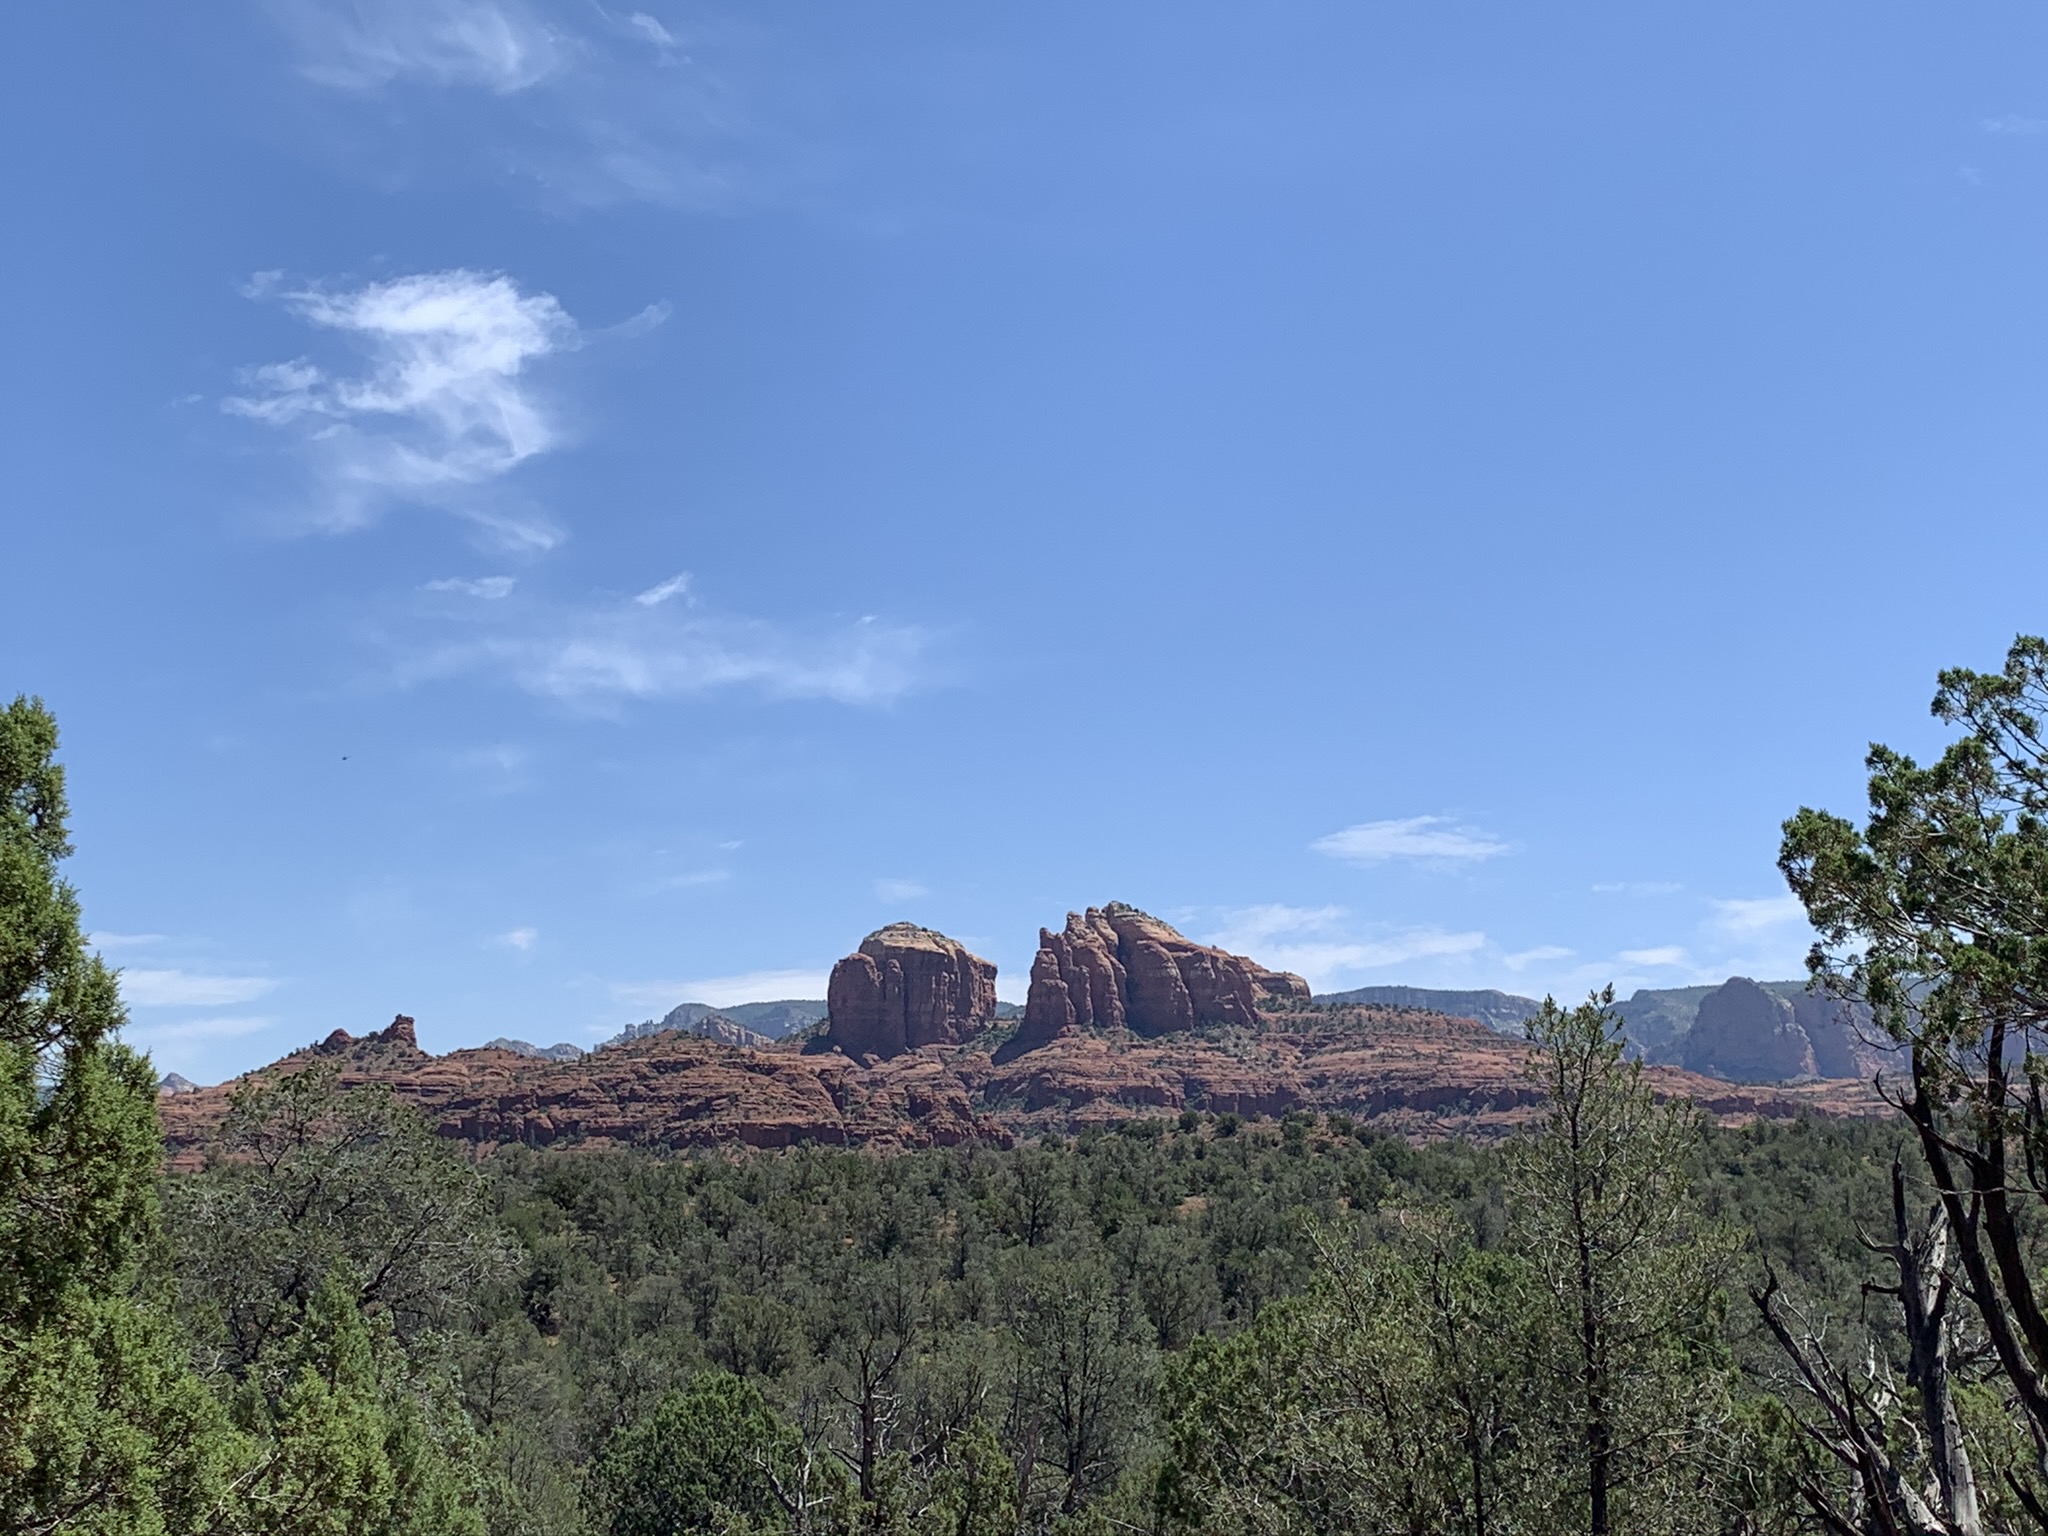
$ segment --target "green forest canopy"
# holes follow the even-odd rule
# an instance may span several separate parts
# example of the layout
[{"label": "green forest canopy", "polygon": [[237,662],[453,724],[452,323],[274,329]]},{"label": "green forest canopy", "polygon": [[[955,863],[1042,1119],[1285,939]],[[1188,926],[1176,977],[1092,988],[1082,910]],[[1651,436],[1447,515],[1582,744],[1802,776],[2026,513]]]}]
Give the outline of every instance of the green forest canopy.
[{"label": "green forest canopy", "polygon": [[1030,1146],[885,1153],[822,1149],[671,1156],[506,1150],[478,1161],[381,1089],[342,1090],[329,1069],[244,1083],[204,1170],[165,1179],[148,1063],[121,1044],[117,979],[87,948],[60,862],[70,853],[55,722],[33,699],[0,711],[0,1522],[4,1532],[934,1532],[2001,1532],[2048,1528],[2048,1320],[2038,1296],[2043,1126],[2032,1031],[2048,1016],[2048,771],[2039,748],[2048,645],[2022,639],[1999,674],[1945,673],[1936,711],[1960,736],[1931,769],[1877,748],[1866,825],[1806,810],[1786,824],[1785,869],[1821,931],[1815,976],[1872,1006],[1913,1058],[1894,1121],[1708,1126],[1684,1103],[1659,1104],[1621,1051],[1607,998],[1545,1011],[1532,1025],[1545,1119],[1505,1145],[1407,1145],[1334,1115],[1249,1123],[1191,1112]]}]

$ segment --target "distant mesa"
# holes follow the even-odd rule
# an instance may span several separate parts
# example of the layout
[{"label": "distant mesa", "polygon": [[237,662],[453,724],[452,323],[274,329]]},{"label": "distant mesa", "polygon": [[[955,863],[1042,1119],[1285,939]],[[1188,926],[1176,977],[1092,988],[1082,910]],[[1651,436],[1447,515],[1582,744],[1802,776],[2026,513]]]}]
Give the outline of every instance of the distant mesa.
[{"label": "distant mesa", "polygon": [[1898,1046],[1880,1036],[1867,1009],[1802,988],[1788,997],[1789,984],[1762,984],[1737,976],[1702,996],[1690,1028],[1676,1041],[1675,1060],[1686,1069],[1739,1082],[1780,1082],[1811,1078],[1867,1077],[1898,1064]]},{"label": "distant mesa", "polygon": [[1268,970],[1250,959],[1189,940],[1166,923],[1130,905],[1115,903],[1070,915],[1062,932],[1041,929],[1041,944],[1034,959],[1023,1022],[998,1055],[1005,1062],[1073,1030],[1105,1032],[1124,1031],[1151,1038],[1206,1027],[1256,1027],[1261,1006],[1311,999],[1309,986],[1300,976]]},{"label": "distant mesa", "polygon": [[[1632,1057],[1738,1083],[1794,1082],[1812,1079],[1872,1078],[1877,1072],[1902,1070],[1900,1049],[1877,1028],[1867,1007],[1822,996],[1803,981],[1767,981],[1733,976],[1721,984],[1643,990],[1610,1006]],[[1463,991],[1381,986],[1315,996],[1317,1005],[1417,1008],[1476,1019],[1501,1033],[1519,1036],[1542,1006],[1536,1000],[1496,991]]]},{"label": "distant mesa", "polygon": [[540,1047],[525,1041],[503,1037],[498,1037],[484,1043],[482,1048],[504,1050],[523,1057],[551,1061],[574,1061],[586,1054],[583,1048],[570,1043],[561,1043],[546,1047]]},{"label": "distant mesa", "polygon": [[[554,1060],[497,1047],[429,1055],[416,1048],[409,1018],[359,1040],[343,1032],[260,1070],[282,1074],[330,1063],[344,1088],[378,1083],[431,1116],[441,1134],[476,1146],[639,1147],[1011,1144],[1015,1139],[1188,1111],[1270,1116],[1302,1111],[1345,1114],[1379,1131],[1421,1136],[1505,1134],[1539,1113],[1538,1094],[1526,1077],[1527,1043],[1476,1021],[1408,1007],[1300,1007],[1304,983],[1191,941],[1131,908],[1077,915],[1071,961],[1090,1001],[1089,1027],[1065,1026],[1040,1044],[991,1052],[995,968],[944,936],[906,925],[876,933],[834,975],[829,1023],[820,1040],[735,1044],[760,1035],[717,1011],[615,1048]],[[1724,1123],[1797,1114],[1885,1114],[1887,1106],[1865,1078],[1749,1087],[1652,1063],[1645,1076],[1659,1094],[1687,1096]],[[1730,983],[1730,998],[1706,1009],[1702,1039],[1715,1030],[1731,1049],[1709,1052],[1718,1071],[1741,1070],[1763,1022],[1772,1047],[1820,1067],[1834,1037],[1825,1011],[1804,1022],[1796,998],[1758,1005],[1749,988],[1773,998],[1777,984]],[[196,1168],[233,1101],[235,1083],[197,1089],[169,1077],[156,1102],[174,1167]],[[1242,1018],[1247,990],[1254,1009],[1249,1027],[1202,1028],[1209,1020]],[[1094,975],[1110,982],[1095,1013]],[[1033,990],[1039,1020],[1045,1019],[1044,987]],[[1173,1033],[1181,1019],[1200,1032]]]},{"label": "distant mesa", "polygon": [[961,1044],[985,1030],[995,1019],[995,964],[970,953],[962,944],[937,931],[899,922],[876,931],[833,967],[828,986],[826,1043],[851,1057],[889,1058],[927,1046]]},{"label": "distant mesa", "polygon": [[1315,995],[1317,1005],[1410,1008],[1472,1018],[1503,1034],[1522,1035],[1526,1022],[1542,1010],[1537,1000],[1492,989],[1480,990],[1448,990],[1387,985],[1362,987],[1341,992]]},{"label": "distant mesa", "polygon": [[[629,1026],[600,1046],[599,1050],[671,1031],[683,1031],[738,1044],[772,1043],[807,1030],[825,1018],[828,1007],[824,1001],[786,999],[718,1007],[700,1002],[680,1003],[661,1018]],[[742,1039],[718,1031],[736,1028],[750,1038]],[[717,1020],[708,1034],[703,1026],[706,1020]]]},{"label": "distant mesa", "polygon": [[688,1032],[698,1037],[738,1047],[757,1049],[772,1046],[776,1042],[769,1036],[746,1027],[735,1019],[719,1013],[702,1015],[689,1027]]}]

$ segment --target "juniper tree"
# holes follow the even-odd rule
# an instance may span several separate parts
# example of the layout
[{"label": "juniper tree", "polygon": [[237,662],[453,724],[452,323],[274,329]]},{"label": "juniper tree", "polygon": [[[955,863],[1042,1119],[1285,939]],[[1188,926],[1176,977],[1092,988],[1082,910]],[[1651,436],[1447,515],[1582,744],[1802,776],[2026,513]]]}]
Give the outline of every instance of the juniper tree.
[{"label": "juniper tree", "polygon": [[158,1231],[155,1185],[162,1152],[148,1061],[117,1042],[124,1018],[115,973],[87,949],[76,892],[57,873],[71,849],[56,723],[39,701],[19,697],[0,714],[0,1532],[177,1532],[210,1529],[243,1450],[189,1365],[166,1308],[157,1304],[148,1280]]},{"label": "juniper tree", "polygon": [[1949,1248],[1934,1284],[1957,1292],[1981,1326],[2026,1452],[1996,1455],[1996,1486],[1977,1487],[1958,1437],[1935,1416],[1926,1430],[1935,1454],[1935,1499],[1967,1523],[1981,1495],[1987,1523],[2002,1523],[2000,1504],[2015,1505],[2038,1525],[2048,1525],[2048,1295],[2039,1278],[2036,1235],[2048,1201],[2048,744],[2048,640],[2021,635],[1998,672],[1943,671],[1931,713],[1961,733],[1930,766],[1878,743],[1867,754],[1869,812],[1863,825],[1807,807],[1785,822],[1780,865],[1818,934],[1808,967],[1823,990],[1868,1004],[1878,1025],[1909,1049],[1904,1080],[1881,1084],[1911,1124]]}]

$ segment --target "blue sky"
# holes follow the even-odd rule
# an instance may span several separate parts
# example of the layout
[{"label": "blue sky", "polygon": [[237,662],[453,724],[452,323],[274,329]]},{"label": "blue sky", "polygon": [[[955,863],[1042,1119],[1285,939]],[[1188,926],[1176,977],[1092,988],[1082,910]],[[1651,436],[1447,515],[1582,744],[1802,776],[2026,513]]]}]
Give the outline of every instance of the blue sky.
[{"label": "blue sky", "polygon": [[87,920],[127,979],[135,1038],[166,1068],[212,1081],[324,1034],[412,1013],[430,1049],[510,1035],[587,1043],[676,1002],[818,994],[830,962],[883,922],[909,918],[967,938],[1019,998],[1039,925],[1120,898],[1332,988],[1381,982],[1577,992],[1796,972],[1805,937],[1773,870],[1777,823],[1802,801],[1853,810],[1869,738],[1925,749],[1934,671],[1997,661],[2014,631],[2041,629],[2048,388],[2048,18],[2035,7],[1494,5],[704,6],[488,0],[281,0],[210,7],[14,7],[0,26],[0,147],[10,199],[0,411],[6,526],[0,688],[42,694],[64,725]]}]

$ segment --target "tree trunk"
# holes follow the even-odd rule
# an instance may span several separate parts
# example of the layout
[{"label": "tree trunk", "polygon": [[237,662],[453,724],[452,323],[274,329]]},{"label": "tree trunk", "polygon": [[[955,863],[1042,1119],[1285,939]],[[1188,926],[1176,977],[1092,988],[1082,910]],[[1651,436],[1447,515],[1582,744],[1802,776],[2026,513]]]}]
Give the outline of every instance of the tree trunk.
[{"label": "tree trunk", "polygon": [[1952,1292],[1946,1266],[1948,1224],[1943,1205],[1937,1203],[1917,1234],[1909,1221],[1903,1164],[1896,1158],[1892,1170],[1895,1242],[1891,1255],[1899,1273],[1898,1294],[1909,1346],[1908,1381],[1918,1389],[1931,1460],[1947,1518],[1958,1536],[1983,1536],[1977,1489],[1954,1402],[1949,1364],[1947,1309]]}]

